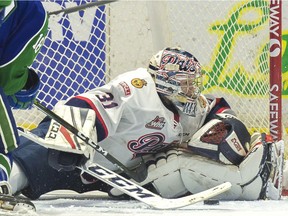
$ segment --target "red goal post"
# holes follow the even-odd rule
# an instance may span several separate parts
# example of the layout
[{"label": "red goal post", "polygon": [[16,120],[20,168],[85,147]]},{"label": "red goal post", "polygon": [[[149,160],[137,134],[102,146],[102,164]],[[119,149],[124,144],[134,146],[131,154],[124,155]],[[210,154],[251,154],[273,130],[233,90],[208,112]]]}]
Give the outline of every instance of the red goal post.
[{"label": "red goal post", "polygon": [[[271,133],[275,139],[281,139],[282,134],[288,126],[288,114],[284,113],[282,121],[281,92],[282,88],[281,73],[281,14],[281,10],[288,7],[281,7],[281,1],[263,0],[227,1],[206,0],[200,1],[125,1],[121,0],[104,6],[88,8],[83,11],[67,14],[61,14],[50,18],[49,33],[44,45],[33,66],[40,75],[42,86],[38,95],[38,100],[51,109],[57,101],[86,91],[97,86],[102,85],[119,74],[140,67],[146,67],[151,56],[160,49],[166,46],[178,46],[188,50],[196,56],[202,65],[204,74],[204,89],[202,93],[225,97],[237,114],[239,118],[243,120],[251,133],[257,131]],[[35,109],[28,111],[14,111],[18,125],[27,128],[34,128],[44,116]],[[42,2],[49,12],[86,3],[86,0],[74,1],[56,1]]]},{"label": "red goal post", "polygon": [[281,140],[282,138],[282,78],[282,20],[282,0],[271,0],[270,3],[270,98],[269,102],[270,126],[270,132],[275,140]]}]

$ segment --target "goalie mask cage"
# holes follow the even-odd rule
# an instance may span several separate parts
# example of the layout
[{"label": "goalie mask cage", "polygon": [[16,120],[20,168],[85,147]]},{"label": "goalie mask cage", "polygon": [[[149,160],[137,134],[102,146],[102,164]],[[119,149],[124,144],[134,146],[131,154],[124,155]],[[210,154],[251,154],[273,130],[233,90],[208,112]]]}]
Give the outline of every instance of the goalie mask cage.
[{"label": "goalie mask cage", "polygon": [[[224,97],[247,127],[251,133],[255,131],[271,132],[275,139],[280,139],[282,130],[281,83],[281,1],[252,0],[248,1],[225,1],[119,1],[99,7],[88,8],[83,11],[50,17],[49,32],[41,51],[32,66],[40,75],[42,86],[37,97],[41,103],[51,109],[57,101],[86,91],[90,89],[104,84],[119,74],[140,67],[147,67],[149,60],[153,54],[167,46],[180,47],[194,54],[202,65],[204,76],[204,94],[211,94]],[[35,108],[28,111],[14,111],[18,125],[30,129],[36,126],[44,116]],[[42,2],[48,11],[54,11],[87,3],[87,1],[48,1]],[[283,128],[287,128],[287,111],[283,110]]]}]

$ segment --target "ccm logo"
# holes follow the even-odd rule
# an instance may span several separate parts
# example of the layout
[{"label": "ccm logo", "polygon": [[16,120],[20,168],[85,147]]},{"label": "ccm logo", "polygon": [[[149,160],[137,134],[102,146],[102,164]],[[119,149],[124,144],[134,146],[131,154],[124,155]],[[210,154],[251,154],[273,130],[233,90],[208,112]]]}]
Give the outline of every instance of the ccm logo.
[{"label": "ccm logo", "polygon": [[242,150],[242,146],[239,141],[238,139],[234,138],[232,138],[231,141],[235,147],[236,147],[237,151],[241,151]]},{"label": "ccm logo", "polygon": [[60,124],[56,123],[58,122],[53,122],[51,126],[51,128],[49,132],[48,138],[50,138],[55,139],[60,128]]}]

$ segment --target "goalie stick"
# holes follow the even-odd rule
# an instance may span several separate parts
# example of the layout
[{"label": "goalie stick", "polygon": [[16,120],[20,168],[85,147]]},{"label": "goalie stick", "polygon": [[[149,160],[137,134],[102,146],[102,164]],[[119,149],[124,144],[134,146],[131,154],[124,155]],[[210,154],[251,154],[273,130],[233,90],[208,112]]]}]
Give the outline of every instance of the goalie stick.
[{"label": "goalie stick", "polygon": [[173,199],[162,198],[162,197],[140,186],[125,178],[120,175],[113,172],[98,164],[93,164],[86,168],[78,167],[78,168],[92,176],[120,190],[124,193],[156,209],[174,209],[183,207],[194,204],[198,202],[206,200],[218,195],[230,189],[231,187],[231,182],[226,182],[217,186],[201,192],[195,194]]},{"label": "goalie stick", "polygon": [[67,14],[75,12],[86,9],[87,8],[93,7],[95,6],[99,6],[97,7],[107,4],[117,1],[118,0],[104,0],[100,1],[92,2],[80,5],[74,7],[66,8],[64,9],[51,12],[48,12],[48,16],[54,15],[54,16],[62,13]]},{"label": "goalie stick", "polygon": [[[158,209],[174,209],[183,207],[194,204],[198,202],[206,200],[225,192],[231,188],[231,183],[229,182],[224,183],[217,186],[201,192],[191,195],[173,199],[162,198],[162,197],[148,190],[134,182],[129,180],[118,174],[98,164],[92,164],[88,167],[77,167],[77,168],[98,179],[117,189],[139,201],[144,203],[153,208]],[[39,137],[32,133],[28,131],[24,131],[18,130],[19,134],[45,147],[47,147],[43,138]]]},{"label": "goalie stick", "polygon": [[118,160],[110,154],[98,144],[74,127],[69,123],[55,113],[44,106],[38,101],[36,100],[34,103],[35,106],[45,114],[51,118],[53,119],[72,133],[82,140],[88,145],[95,149],[96,151],[102,155],[108,160],[118,167],[120,170],[124,172],[137,182],[140,182],[147,178],[147,171],[146,166],[142,161],[139,165],[135,171],[131,170],[126,167]]}]

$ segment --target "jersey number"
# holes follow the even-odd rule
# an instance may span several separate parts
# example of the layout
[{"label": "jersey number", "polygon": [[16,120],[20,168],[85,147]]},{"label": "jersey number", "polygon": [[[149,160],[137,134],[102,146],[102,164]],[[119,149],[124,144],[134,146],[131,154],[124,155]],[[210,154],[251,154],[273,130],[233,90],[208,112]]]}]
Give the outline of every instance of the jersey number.
[{"label": "jersey number", "polygon": [[96,95],[96,96],[102,104],[102,106],[106,109],[112,108],[118,106],[118,104],[117,103],[113,101],[114,97],[111,93],[105,93],[107,94],[100,95]]}]

